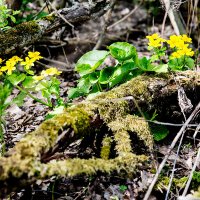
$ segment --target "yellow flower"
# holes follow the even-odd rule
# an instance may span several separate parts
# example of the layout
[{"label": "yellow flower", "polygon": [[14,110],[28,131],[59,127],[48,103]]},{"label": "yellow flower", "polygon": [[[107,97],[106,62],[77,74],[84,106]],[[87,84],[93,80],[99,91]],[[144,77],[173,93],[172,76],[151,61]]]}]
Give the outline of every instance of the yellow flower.
[{"label": "yellow flower", "polygon": [[172,48],[178,47],[184,45],[184,41],[182,39],[180,35],[179,36],[175,35],[171,35],[169,40],[167,40],[167,42],[170,46]]},{"label": "yellow flower", "polygon": [[156,47],[154,48],[159,47],[161,46],[161,42],[158,40],[153,40],[149,42],[148,45],[148,46],[152,47]]},{"label": "yellow flower", "polygon": [[191,43],[192,43],[192,39],[190,38],[185,34],[182,35],[182,39],[184,42]]},{"label": "yellow flower", "polygon": [[145,37],[148,38],[149,41],[148,46],[156,48],[156,47],[160,47],[163,45],[160,43],[165,42],[166,42],[166,40],[162,38],[156,33],[155,34],[148,36]]},{"label": "yellow flower", "polygon": [[0,64],[4,61],[2,60],[4,59],[0,58]]},{"label": "yellow flower", "polygon": [[167,42],[170,46],[171,48],[175,48],[175,47],[179,49],[180,49],[184,47],[186,44],[187,46],[189,45],[184,43],[186,42],[187,43],[191,43],[192,41],[192,39],[188,37],[186,36],[188,35],[183,34],[185,35],[174,35],[170,36],[170,38]]},{"label": "yellow flower", "polygon": [[193,52],[191,48],[189,48],[185,47],[185,48],[178,50],[182,55],[193,56],[194,54],[194,50]]},{"label": "yellow flower", "polygon": [[8,60],[16,63],[15,64],[20,61],[22,61],[22,59],[21,58],[17,56],[14,56]]},{"label": "yellow flower", "polygon": [[158,34],[156,33],[153,34],[149,36],[146,36],[146,38],[148,38],[150,40],[154,40],[160,38]]},{"label": "yellow flower", "polygon": [[7,67],[5,66],[4,65],[1,69],[2,72],[7,71]]},{"label": "yellow flower", "polygon": [[35,61],[40,59],[44,57],[40,56],[40,52],[36,52],[38,51],[34,52],[28,52],[28,54],[29,58],[33,59]]},{"label": "yellow flower", "polygon": [[173,52],[171,55],[171,57],[172,59],[179,58],[183,55],[179,53],[181,52],[176,51],[178,52]]},{"label": "yellow flower", "polygon": [[39,81],[43,79],[45,77],[41,75],[39,76],[33,76],[33,78],[35,81]]},{"label": "yellow flower", "polygon": [[12,74],[12,70],[13,72],[16,68],[14,64],[12,64],[14,63],[8,60],[7,62],[6,60],[6,66],[3,66],[1,69],[2,72],[7,71],[7,74],[10,75]]},{"label": "yellow flower", "polygon": [[21,65],[24,65],[24,67],[27,71],[28,70],[33,66],[34,66],[34,60],[29,58],[30,57],[26,57],[24,62],[23,60],[21,63]]},{"label": "yellow flower", "polygon": [[52,76],[55,75],[59,75],[63,72],[57,70],[56,68],[50,68],[46,70],[43,70],[41,73],[42,76],[50,76],[48,75]]},{"label": "yellow flower", "polygon": [[171,56],[172,60],[174,58],[180,58],[182,56],[186,56],[184,55],[192,57],[194,54],[194,50],[193,52],[191,48],[187,48],[187,46],[186,46],[182,49],[180,49],[175,52],[173,52]]}]

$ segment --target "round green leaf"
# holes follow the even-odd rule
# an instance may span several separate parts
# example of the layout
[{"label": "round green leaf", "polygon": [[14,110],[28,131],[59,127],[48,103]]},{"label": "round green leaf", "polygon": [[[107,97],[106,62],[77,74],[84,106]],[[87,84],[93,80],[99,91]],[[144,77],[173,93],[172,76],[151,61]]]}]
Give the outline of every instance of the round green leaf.
[{"label": "round green leaf", "polygon": [[75,69],[78,73],[79,71],[80,76],[83,76],[90,73],[95,70],[102,64],[105,59],[109,54],[109,52],[108,51],[98,50],[92,50],[83,55],[78,61],[75,67]]},{"label": "round green leaf", "polygon": [[154,140],[157,141],[163,140],[169,133],[169,130],[165,127],[167,126],[156,124],[152,124],[150,127],[150,129],[153,134]]},{"label": "round green leaf", "polygon": [[114,43],[107,48],[110,50],[111,55],[115,58],[120,61],[123,61],[133,58],[133,60],[136,56],[137,55],[136,48],[132,45],[126,42],[118,42]]}]

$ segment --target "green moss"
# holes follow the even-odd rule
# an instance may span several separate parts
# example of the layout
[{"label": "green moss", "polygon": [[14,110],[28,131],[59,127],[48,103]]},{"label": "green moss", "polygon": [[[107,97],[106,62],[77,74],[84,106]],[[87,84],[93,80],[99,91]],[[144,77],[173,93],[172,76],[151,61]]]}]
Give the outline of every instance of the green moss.
[{"label": "green moss", "polygon": [[[166,190],[166,188],[168,188],[170,180],[170,177],[164,176],[163,176],[159,178],[157,183],[155,187],[156,190]],[[188,179],[188,177],[185,177],[185,176],[181,178],[173,178],[171,190],[173,190],[175,188],[180,188],[178,189],[184,188]]]},{"label": "green moss", "polygon": [[[153,137],[151,134],[148,124],[144,119],[137,116],[129,115],[129,114],[125,116],[109,123],[108,125],[111,129],[112,131],[117,132],[121,132],[125,131],[134,132],[143,142],[144,140],[145,145],[151,150],[153,149]],[[120,144],[123,145],[129,145],[128,141],[124,140],[126,137],[125,138],[121,137],[122,139],[118,141],[125,144]]]},{"label": "green moss", "polygon": [[39,126],[37,130],[31,133],[26,136],[18,143],[16,145],[13,150],[9,152],[9,156],[7,159],[3,158],[0,158],[0,180],[3,180],[7,178],[12,174],[15,177],[19,177],[25,174],[27,174],[32,177],[40,165],[40,158],[41,154],[47,151],[54,146],[58,135],[59,130],[63,129],[65,127],[73,127],[75,134],[84,134],[85,131],[88,131],[89,121],[89,117],[87,113],[83,109],[79,108],[75,108],[73,109],[69,109],[67,113],[58,115],[51,119],[44,122]]},{"label": "green moss", "polygon": [[[131,113],[137,112],[137,106],[133,104],[131,108],[129,100],[123,99],[128,96],[132,96],[140,104],[151,104],[154,97],[153,96],[149,88],[154,87],[152,82],[153,78],[146,76],[140,76],[108,92],[99,95],[91,101],[86,101],[66,109],[65,113],[59,115],[42,123],[37,130],[25,136],[7,155],[7,157],[0,157],[0,180],[6,180],[9,176],[20,177],[24,174],[31,176],[36,176],[42,178],[53,175],[72,176],[83,173],[88,174],[93,174],[98,171],[110,173],[114,170],[119,172],[124,171],[128,174],[134,173],[138,166],[145,161],[149,158],[144,155],[135,155],[132,151],[131,141],[130,138],[132,133],[136,134],[144,143],[149,149],[153,150],[153,138],[149,130],[148,123],[141,118],[135,115],[131,115]],[[77,158],[60,161],[52,161],[46,164],[40,163],[40,158],[42,154],[48,151],[55,145],[59,132],[69,127],[73,128],[75,139],[84,137],[90,130],[91,121],[95,118],[96,115],[100,115],[100,117],[111,131],[113,132],[113,137],[105,137],[102,144],[101,155],[103,159],[93,158],[86,160]],[[110,146],[114,144],[118,155],[115,159],[109,159],[110,147]],[[162,178],[157,186],[168,185],[169,181],[168,177]],[[174,185],[183,185],[183,179],[178,180],[174,179]],[[156,84],[163,83],[165,80],[161,78],[156,78]],[[187,76],[182,82],[189,84]],[[195,73],[188,75],[188,77],[195,76]],[[172,92],[176,90],[172,88]]]},{"label": "green moss", "polygon": [[104,137],[103,142],[102,140],[101,154],[101,158],[106,160],[109,159],[111,145],[112,141],[111,137],[106,137],[108,136]]},{"label": "green moss", "polygon": [[147,160],[147,157],[143,156],[138,156],[131,153],[126,155],[128,156],[124,157],[118,157],[114,159],[105,160],[103,159],[96,158],[86,159],[88,160],[78,158],[65,160],[61,161],[55,161],[55,160],[41,166],[40,174],[40,178],[43,178],[47,176],[57,175],[66,176],[73,176],[81,174],[86,174],[90,175],[94,174],[99,171],[102,172],[109,173],[113,171],[118,171],[118,173],[126,171],[132,173],[136,173],[136,167],[141,164],[146,160]]},{"label": "green moss", "polygon": [[[54,14],[50,14],[52,15],[48,15],[42,18],[42,20],[46,20],[50,22],[54,22],[56,17]],[[40,20],[39,19],[39,21],[40,21]]]},{"label": "green moss", "polygon": [[132,150],[131,146],[131,142],[130,137],[127,131],[123,130],[120,130],[115,133],[114,134],[114,138],[116,142],[116,146],[115,149],[116,149],[119,156],[125,156],[126,154],[131,152]]}]

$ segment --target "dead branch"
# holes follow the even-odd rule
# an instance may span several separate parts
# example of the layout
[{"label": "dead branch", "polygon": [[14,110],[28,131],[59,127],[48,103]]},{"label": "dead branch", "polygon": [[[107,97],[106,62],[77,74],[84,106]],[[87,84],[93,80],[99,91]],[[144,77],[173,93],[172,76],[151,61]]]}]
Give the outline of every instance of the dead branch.
[{"label": "dead branch", "polygon": [[[16,26],[6,31],[0,35],[0,55],[1,57],[12,52],[17,49],[32,44],[40,39],[43,35],[48,33],[62,26],[65,26],[67,21],[71,24],[75,24],[83,22],[100,16],[104,14],[109,8],[110,0],[100,0],[91,4],[87,3],[83,3],[77,4],[69,8],[64,8],[52,13],[49,15],[41,19],[23,23]],[[66,21],[64,21],[60,16],[61,14]]]}]

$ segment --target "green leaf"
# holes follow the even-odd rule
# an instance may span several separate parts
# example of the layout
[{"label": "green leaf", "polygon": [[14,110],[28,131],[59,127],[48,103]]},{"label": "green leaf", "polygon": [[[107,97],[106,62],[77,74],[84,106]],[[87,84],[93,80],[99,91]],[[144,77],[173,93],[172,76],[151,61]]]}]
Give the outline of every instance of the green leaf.
[{"label": "green leaf", "polygon": [[88,74],[92,72],[93,71],[95,70],[92,70],[91,66],[88,64],[79,64],[77,65],[76,65],[75,69],[78,73],[79,71],[80,76],[83,76]]},{"label": "green leaf", "polygon": [[137,55],[136,48],[132,45],[126,42],[118,42],[111,44],[108,48],[110,51],[111,55],[115,58],[120,61],[123,61],[133,58],[134,60]]},{"label": "green leaf", "polygon": [[10,18],[13,23],[17,22],[16,21],[15,17],[11,15],[9,15]]},{"label": "green leaf", "polygon": [[35,91],[41,91],[45,89],[48,89],[50,87],[51,83],[51,81],[43,80],[39,82],[35,87]]},{"label": "green leaf", "polygon": [[41,89],[42,96],[48,99],[50,99],[51,95],[51,92],[49,90],[45,89],[43,89],[42,91]]},{"label": "green leaf", "polygon": [[67,95],[68,93],[68,98],[71,99],[73,99],[79,97],[83,95],[83,92],[78,88],[72,88],[68,90]]},{"label": "green leaf", "polygon": [[22,11],[18,10],[13,10],[12,13],[13,11],[12,15],[16,15],[20,13]]},{"label": "green leaf", "polygon": [[93,85],[90,81],[89,76],[85,77],[84,77],[80,79],[78,85],[77,83],[77,88],[81,89],[79,90],[86,94],[89,93],[90,90],[92,85]]},{"label": "green leaf", "polygon": [[120,185],[120,187],[119,188],[121,192],[124,192],[129,188],[125,185]]},{"label": "green leaf", "polygon": [[17,95],[18,96],[14,98],[13,101],[16,105],[21,106],[24,104],[24,100],[27,95],[25,92],[21,92]]},{"label": "green leaf", "polygon": [[108,51],[98,50],[92,50],[83,55],[78,61],[75,67],[75,69],[78,73],[79,71],[80,76],[83,76],[92,72],[98,68],[103,62],[105,59],[109,54],[109,52]]},{"label": "green leaf", "polygon": [[60,82],[56,77],[52,77],[51,81],[52,81],[50,86],[49,91],[51,94],[57,94],[55,95],[60,96]]},{"label": "green leaf", "polygon": [[13,86],[10,82],[5,80],[4,83],[0,83],[0,113],[3,113],[5,109],[6,109],[9,104],[9,103],[6,102],[8,97],[9,97],[12,91],[13,87]]},{"label": "green leaf", "polygon": [[99,70],[98,72],[94,72],[90,74],[89,75],[89,80],[91,84],[95,84],[98,80],[100,71],[99,73]]},{"label": "green leaf", "polygon": [[181,63],[181,59],[178,59],[177,58],[169,60],[168,64],[169,68],[173,71],[182,71],[183,65]]},{"label": "green leaf", "polygon": [[26,78],[26,75],[24,73],[18,74],[14,73],[10,75],[10,77],[9,75],[7,79],[14,85],[16,86],[17,85],[21,82]]},{"label": "green leaf", "polygon": [[35,83],[34,85],[35,81],[32,76],[26,76],[26,77],[22,84],[24,88],[31,88],[35,87]]},{"label": "green leaf", "polygon": [[128,80],[129,80],[135,75],[133,75],[135,67],[134,62],[129,62],[127,63],[123,64],[125,65],[120,65],[114,68],[115,70],[112,76],[109,81],[109,86],[112,87],[116,85],[117,84],[125,82]]},{"label": "green leaf", "polygon": [[152,68],[150,60],[145,57],[142,58],[138,60],[139,64],[139,66],[138,66],[141,70],[145,71],[149,71],[149,67],[151,69]]},{"label": "green leaf", "polygon": [[191,57],[186,57],[185,60],[185,65],[189,67],[191,69],[193,69],[195,65],[194,63],[194,59],[190,58]]},{"label": "green leaf", "polygon": [[149,71],[153,71],[157,73],[167,73],[168,71],[168,65],[166,64],[162,64],[164,65],[153,66],[151,70],[150,68]]},{"label": "green leaf", "polygon": [[150,127],[150,129],[153,135],[155,141],[160,141],[164,139],[169,133],[169,130],[165,127],[167,126],[156,124],[151,124]]},{"label": "green leaf", "polygon": [[128,74],[129,73],[123,73],[125,74],[121,74],[117,76],[116,77],[111,79],[109,83],[110,88],[111,87],[115,87],[114,86],[120,83],[123,83],[127,80],[125,79],[129,77]]},{"label": "green leaf", "polygon": [[100,71],[99,83],[104,84],[110,83],[109,82],[111,77],[112,77],[115,70],[115,68],[113,67],[107,67],[103,69]]},{"label": "green leaf", "polygon": [[56,115],[62,114],[64,112],[65,108],[65,106],[61,105],[63,106],[59,106],[53,109],[54,110],[50,112],[45,116],[45,120],[50,119]]},{"label": "green leaf", "polygon": [[36,17],[36,19],[39,19],[48,15],[50,13],[45,12],[41,11],[43,12],[39,12],[39,13]]},{"label": "green leaf", "polygon": [[153,62],[159,60],[159,57],[156,53],[154,56],[153,54],[150,58],[150,62]]},{"label": "green leaf", "polygon": [[94,98],[98,95],[102,93],[103,92],[98,91],[97,92],[89,94],[87,97],[87,100],[90,100]]},{"label": "green leaf", "polygon": [[30,75],[34,75],[34,71],[29,69],[24,69],[26,72],[27,73]]}]

